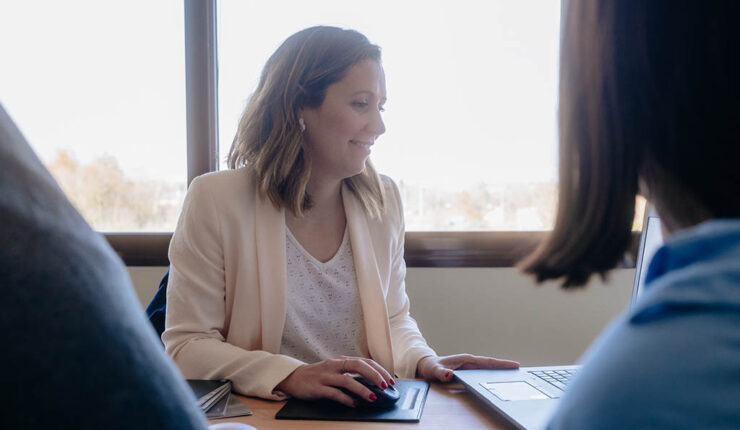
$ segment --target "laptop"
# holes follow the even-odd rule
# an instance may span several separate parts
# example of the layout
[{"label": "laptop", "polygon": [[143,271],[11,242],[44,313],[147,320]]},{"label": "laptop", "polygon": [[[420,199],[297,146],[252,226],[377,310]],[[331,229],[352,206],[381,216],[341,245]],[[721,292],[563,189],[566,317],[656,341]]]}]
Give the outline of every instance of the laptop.
[{"label": "laptop", "polygon": [[[579,365],[565,366],[525,367],[514,370],[455,370],[455,377],[487,405],[518,428],[532,430],[545,428],[557,405],[559,399],[567,388],[568,382],[578,371]],[[634,304],[642,289],[650,259],[663,242],[659,218],[649,211],[644,220],[637,259],[631,304]]]}]

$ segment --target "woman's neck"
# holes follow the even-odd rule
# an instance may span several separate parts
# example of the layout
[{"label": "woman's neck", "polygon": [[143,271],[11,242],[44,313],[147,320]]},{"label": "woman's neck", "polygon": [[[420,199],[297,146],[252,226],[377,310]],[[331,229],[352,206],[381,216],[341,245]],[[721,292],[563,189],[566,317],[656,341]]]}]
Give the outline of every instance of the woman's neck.
[{"label": "woman's neck", "polygon": [[341,194],[341,189],[342,181],[332,180],[310,179],[307,188],[307,192],[311,200],[311,209],[304,215],[308,216],[311,212],[311,217],[323,217],[335,214],[340,210],[343,212],[343,208]]},{"label": "woman's neck", "polygon": [[286,226],[306,251],[320,261],[324,262],[328,261],[334,256],[341,245],[346,225],[346,220],[341,193],[341,181],[325,182],[310,181],[307,188],[312,204],[311,208],[305,211],[302,217],[296,217],[291,211],[286,211]]},{"label": "woman's neck", "polygon": [[343,203],[341,195],[341,188],[342,182],[335,180],[324,180],[311,178],[307,186],[307,192],[311,200],[311,208],[303,212],[303,216],[299,218],[290,213],[287,220],[290,227],[309,226],[318,227],[323,225],[326,229],[327,224],[336,226],[340,223],[343,229],[345,218]]}]

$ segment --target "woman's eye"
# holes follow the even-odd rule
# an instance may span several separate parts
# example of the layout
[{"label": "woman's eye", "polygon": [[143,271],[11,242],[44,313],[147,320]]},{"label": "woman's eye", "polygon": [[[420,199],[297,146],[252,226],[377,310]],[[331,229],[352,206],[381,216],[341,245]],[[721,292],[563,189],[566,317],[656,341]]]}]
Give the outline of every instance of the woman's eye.
[{"label": "woman's eye", "polygon": [[363,101],[356,101],[352,103],[353,106],[364,109],[365,108],[368,106],[368,103]]},{"label": "woman's eye", "polygon": [[381,112],[385,112],[385,107],[382,105],[378,107],[378,110]]}]

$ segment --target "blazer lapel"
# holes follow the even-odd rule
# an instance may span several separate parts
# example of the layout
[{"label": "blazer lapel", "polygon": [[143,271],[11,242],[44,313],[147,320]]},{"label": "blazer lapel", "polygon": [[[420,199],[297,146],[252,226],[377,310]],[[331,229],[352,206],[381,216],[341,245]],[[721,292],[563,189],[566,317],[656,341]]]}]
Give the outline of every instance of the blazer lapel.
[{"label": "blazer lapel", "polygon": [[259,191],[255,191],[255,230],[257,262],[259,285],[262,328],[262,345],[264,350],[274,354],[279,353],[284,325],[286,310],[286,259],[285,240],[286,234],[284,209],[277,209],[270,200],[262,196]]},{"label": "blazer lapel", "polygon": [[366,212],[359,201],[347,187],[343,185],[342,190],[343,201],[349,231],[358,286],[362,307],[369,352],[372,358],[392,373],[394,368],[389,321],[371,235],[368,225]]}]

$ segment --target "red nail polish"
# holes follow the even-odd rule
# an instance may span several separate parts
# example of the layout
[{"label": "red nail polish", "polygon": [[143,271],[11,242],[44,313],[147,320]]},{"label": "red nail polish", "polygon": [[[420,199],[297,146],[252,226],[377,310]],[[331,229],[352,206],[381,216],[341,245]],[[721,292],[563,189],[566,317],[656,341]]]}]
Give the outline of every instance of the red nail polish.
[{"label": "red nail polish", "polygon": [[381,388],[383,389],[387,389],[388,387],[388,386],[385,381],[382,381],[381,384]]},{"label": "red nail polish", "polygon": [[369,397],[370,401],[376,401],[377,399],[376,395],[373,393],[371,393]]},{"label": "red nail polish", "polygon": [[445,373],[445,378],[449,378],[451,375],[451,371],[450,373],[449,371]]},{"label": "red nail polish", "polygon": [[394,379],[391,378],[389,381],[391,385],[395,385],[396,381],[395,383]]}]

